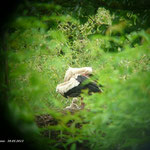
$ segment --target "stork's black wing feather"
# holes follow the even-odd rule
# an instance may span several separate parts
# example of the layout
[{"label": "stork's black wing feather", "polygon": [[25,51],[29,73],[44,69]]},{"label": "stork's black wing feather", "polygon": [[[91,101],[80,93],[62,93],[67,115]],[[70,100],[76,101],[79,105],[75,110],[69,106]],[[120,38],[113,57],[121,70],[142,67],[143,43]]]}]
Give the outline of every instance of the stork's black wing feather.
[{"label": "stork's black wing feather", "polygon": [[79,75],[77,78],[77,81],[81,83],[85,82],[84,81],[88,79],[87,77]]},{"label": "stork's black wing feather", "polygon": [[94,82],[86,82],[88,83],[84,82],[84,81],[88,79],[87,77],[79,75],[77,78],[77,80],[80,84],[77,86],[71,89],[65,93],[64,94],[65,97],[76,97],[80,96],[81,93],[83,89],[88,89],[89,90],[89,94],[93,93],[94,91],[94,93],[97,92],[102,92],[99,86]]},{"label": "stork's black wing feather", "polygon": [[89,89],[89,92],[101,92],[100,87],[101,86],[99,86],[94,82],[88,81],[90,82],[84,83],[84,81],[88,79],[87,77],[83,76],[78,76],[77,80],[82,84],[83,89]]},{"label": "stork's black wing feather", "polygon": [[85,88],[89,89],[89,92],[101,92],[101,90],[96,83],[92,82],[91,82],[85,86],[87,87]]}]

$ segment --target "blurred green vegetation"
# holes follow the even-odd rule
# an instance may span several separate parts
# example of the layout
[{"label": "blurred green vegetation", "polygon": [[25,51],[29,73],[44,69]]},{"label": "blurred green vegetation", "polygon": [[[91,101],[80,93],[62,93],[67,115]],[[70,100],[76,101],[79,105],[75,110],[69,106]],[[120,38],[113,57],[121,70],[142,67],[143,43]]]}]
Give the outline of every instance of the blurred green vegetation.
[{"label": "blurred green vegetation", "polygon": [[[73,150],[77,149],[102,150],[133,150],[144,149],[149,142],[150,138],[150,78],[150,27],[149,29],[150,11],[142,1],[131,1],[125,0],[121,2],[117,0],[107,2],[103,0],[99,1],[88,0],[82,1],[78,0],[66,1],[57,0],[55,1],[33,0],[31,1],[24,1],[18,8],[12,20],[7,26],[7,38],[6,38],[9,74],[8,73],[9,83],[9,92],[8,115],[11,119],[12,124],[20,130],[31,143],[38,143],[39,148],[43,149],[43,145],[47,149],[69,149]],[[56,92],[56,86],[63,81],[65,73],[69,66],[74,67],[78,67],[91,66],[94,71],[94,75],[93,79],[97,79],[104,87],[104,92],[101,94],[95,94],[91,96],[83,95],[87,109],[78,112],[73,115],[70,114],[64,115],[59,111],[71,103],[71,99],[66,99]],[[35,122],[35,116],[45,114],[49,114],[53,117],[59,120],[59,124],[52,126],[38,127]],[[53,132],[60,132],[54,137],[42,137],[44,131]],[[69,128],[66,124],[70,120],[74,121]],[[75,127],[77,123],[82,123],[82,128]],[[32,134],[33,137],[28,137]]]}]

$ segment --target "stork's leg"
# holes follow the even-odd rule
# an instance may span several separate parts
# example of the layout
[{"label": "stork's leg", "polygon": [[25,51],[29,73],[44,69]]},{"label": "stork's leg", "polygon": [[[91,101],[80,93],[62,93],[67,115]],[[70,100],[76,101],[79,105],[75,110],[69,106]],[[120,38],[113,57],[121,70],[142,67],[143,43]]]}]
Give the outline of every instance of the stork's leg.
[{"label": "stork's leg", "polygon": [[85,105],[85,103],[83,101],[83,97],[81,97],[81,109],[84,109]]}]

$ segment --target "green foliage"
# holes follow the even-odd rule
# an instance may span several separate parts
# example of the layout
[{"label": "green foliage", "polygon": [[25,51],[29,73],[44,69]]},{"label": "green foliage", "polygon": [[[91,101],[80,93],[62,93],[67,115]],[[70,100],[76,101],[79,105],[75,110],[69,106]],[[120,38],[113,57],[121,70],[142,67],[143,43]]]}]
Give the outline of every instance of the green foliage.
[{"label": "green foliage", "polygon": [[[130,149],[135,150],[145,145],[149,142],[150,109],[150,92],[150,72],[150,34],[148,26],[149,11],[139,12],[128,10],[105,8],[100,5],[96,6],[97,3],[92,3],[92,1],[86,1],[82,2],[73,0],[69,2],[63,1],[58,1],[49,3],[41,1],[27,2],[18,8],[18,15],[10,24],[8,31],[8,38],[6,39],[8,50],[9,82],[10,91],[9,92],[9,108],[12,119],[12,124],[16,125],[22,133],[26,134],[32,131],[34,136],[32,140],[37,141],[43,138],[40,133],[49,132],[59,133],[54,138],[50,137],[41,141],[42,145],[46,145],[50,149],[69,149],[73,150],[81,148],[95,150],[112,150],[117,149],[123,150]],[[103,94],[95,94],[87,97],[86,90],[83,94],[84,100],[86,104],[86,109],[78,112],[73,115],[69,113],[64,116],[60,111],[66,106],[70,104],[70,99],[66,99],[56,92],[56,86],[63,81],[65,73],[69,66],[74,67],[78,67],[91,66],[94,71],[94,75],[93,79],[104,85]],[[57,125],[38,128],[35,123],[35,115],[49,114],[60,121]],[[69,127],[66,125],[71,119],[73,123]],[[77,128],[75,124],[82,124],[82,128]]]}]

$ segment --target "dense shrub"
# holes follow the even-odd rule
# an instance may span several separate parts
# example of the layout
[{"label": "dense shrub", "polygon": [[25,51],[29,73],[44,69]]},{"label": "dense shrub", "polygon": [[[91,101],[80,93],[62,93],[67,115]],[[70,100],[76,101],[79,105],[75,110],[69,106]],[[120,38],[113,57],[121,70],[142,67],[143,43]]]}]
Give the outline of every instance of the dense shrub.
[{"label": "dense shrub", "polygon": [[[17,14],[7,28],[7,36],[6,40],[8,51],[9,83],[9,91],[8,116],[12,118],[12,124],[19,128],[20,132],[26,135],[26,139],[30,139],[28,133],[33,133],[33,140],[36,144],[37,140],[40,146],[45,145],[49,149],[71,149],[112,150],[141,149],[146,147],[149,142],[150,109],[150,91],[150,72],[150,34],[148,26],[149,10],[142,11],[128,10],[120,9],[128,3],[121,3],[116,0],[106,6],[104,1],[99,1],[95,3],[92,1],[58,1],[50,2],[36,1],[26,1],[26,3],[19,6]],[[95,94],[91,96],[86,96],[86,90],[83,95],[86,106],[85,110],[80,111],[72,115],[70,113],[63,115],[60,110],[70,104],[71,99],[65,99],[55,91],[57,84],[63,82],[64,75],[69,66],[74,67],[78,67],[91,66],[94,71],[94,77],[100,84],[104,85],[102,94]],[[38,127],[35,123],[35,115],[49,114],[60,121],[57,125],[42,127]],[[52,134],[43,140],[42,133],[50,133]],[[70,126],[65,126],[70,120],[73,122]],[[117,5],[117,10],[111,7]],[[75,126],[81,124],[81,128]],[[53,131],[56,135],[53,138]]]}]

